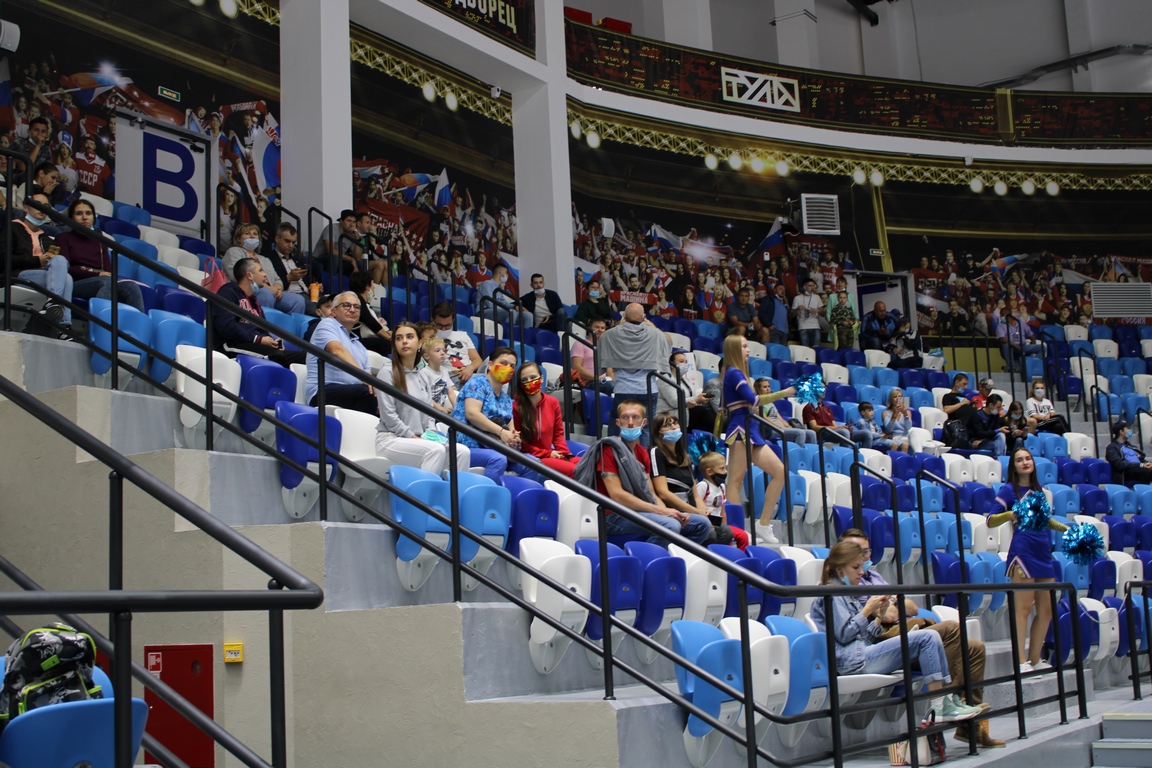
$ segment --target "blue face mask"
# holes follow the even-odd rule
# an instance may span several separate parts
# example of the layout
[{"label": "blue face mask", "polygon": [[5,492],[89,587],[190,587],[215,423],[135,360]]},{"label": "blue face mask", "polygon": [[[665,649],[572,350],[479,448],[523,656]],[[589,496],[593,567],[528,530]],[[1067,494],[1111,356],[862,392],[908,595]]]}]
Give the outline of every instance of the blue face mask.
[{"label": "blue face mask", "polygon": [[601,292],[597,290],[590,290],[588,294],[590,299],[597,299],[601,297]]},{"label": "blue face mask", "polygon": [[870,571],[873,565],[872,560],[866,560],[862,566],[862,570],[866,573]]},{"label": "blue face mask", "polygon": [[663,433],[662,437],[666,442],[674,443],[680,440],[683,434],[682,430],[677,429]]},{"label": "blue face mask", "polygon": [[845,585],[851,586],[851,583],[849,579],[846,575],[842,575],[840,578],[841,582]]},{"label": "blue face mask", "polygon": [[642,427],[632,427],[630,428],[622,428],[620,432],[620,437],[627,442],[636,442],[641,436],[643,431]]},{"label": "blue face mask", "polygon": [[43,226],[49,220],[45,218],[38,218],[30,214],[26,214],[26,220],[34,226],[38,227]]}]

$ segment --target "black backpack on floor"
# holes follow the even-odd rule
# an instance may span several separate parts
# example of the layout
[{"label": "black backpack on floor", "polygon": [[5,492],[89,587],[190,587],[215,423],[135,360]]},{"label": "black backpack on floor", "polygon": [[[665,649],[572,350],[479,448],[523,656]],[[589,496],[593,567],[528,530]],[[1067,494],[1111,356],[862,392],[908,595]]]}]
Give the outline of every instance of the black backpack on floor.
[{"label": "black backpack on floor", "polygon": [[62,623],[56,623],[50,626],[32,630],[14,641],[8,649],[3,683],[0,687],[0,731],[14,718],[27,711],[48,705],[103,697],[101,688],[92,681],[95,662],[95,644],[90,636]]}]

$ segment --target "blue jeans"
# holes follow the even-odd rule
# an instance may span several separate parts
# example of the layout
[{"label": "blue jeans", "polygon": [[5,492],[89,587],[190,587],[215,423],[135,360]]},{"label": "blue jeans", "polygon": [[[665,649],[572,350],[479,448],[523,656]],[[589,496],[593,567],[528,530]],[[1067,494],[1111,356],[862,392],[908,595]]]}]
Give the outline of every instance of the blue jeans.
[{"label": "blue jeans", "polygon": [[[709,518],[696,514],[689,515],[689,521],[682,526],[676,518],[652,513],[636,513],[674,533],[681,535],[701,545],[705,544],[713,534],[713,528]],[[648,536],[647,542],[666,548],[670,544],[667,540],[616,514],[608,514],[606,518],[606,528],[608,535],[642,534]]]},{"label": "blue jeans", "polygon": [[[68,261],[63,255],[57,255],[49,259],[46,269],[32,270],[25,270],[19,273],[18,277],[44,288],[51,294],[70,302],[73,297],[73,279],[68,271]],[[62,325],[72,325],[71,310],[64,305]]]},{"label": "blue jeans", "polygon": [[[494,314],[492,304],[485,302],[483,318],[492,319],[495,313],[495,322],[502,323],[510,323],[512,318],[511,312],[515,309],[502,306],[497,307]],[[520,310],[519,315],[519,324],[526,328],[534,327],[534,320],[533,315],[525,310]]]},{"label": "blue jeans", "polygon": [[[911,660],[918,661],[924,684],[939,681],[947,683],[951,681],[948,670],[948,664],[942,638],[938,632],[930,631],[918,631],[908,634],[909,649]],[[903,655],[900,637],[894,637],[869,646],[865,652],[865,667],[857,672],[861,674],[889,674],[903,667]]]},{"label": "blue jeans", "polygon": [[796,428],[787,428],[783,430],[786,440],[802,446],[809,444],[816,445],[818,441],[816,433],[810,429]]},{"label": "blue jeans", "polygon": [[502,478],[508,466],[508,459],[502,454],[496,451],[480,447],[473,447],[469,450],[471,455],[470,462],[470,467],[484,467],[484,475],[499,485],[502,485]]},{"label": "blue jeans", "polygon": [[1022,352],[1022,356],[1013,345],[1005,343],[1001,345],[1002,353],[1006,366],[1010,369],[1018,366],[1023,373],[1024,365],[1023,360],[1016,361],[1016,357],[1040,357],[1043,353],[1043,345],[1034,343],[1025,343],[1021,345]]},{"label": "blue jeans", "polygon": [[1006,455],[1007,451],[1007,441],[1006,436],[1002,433],[998,433],[994,439],[981,441],[975,450],[988,453],[995,457]]},{"label": "blue jeans", "polygon": [[[85,299],[98,298],[112,300],[112,285],[110,276],[97,276],[76,281],[73,286],[72,293],[74,299]],[[116,291],[118,303],[130,305],[141,312],[146,312],[139,285],[135,281],[126,280],[118,282]]]},{"label": "blue jeans", "polygon": [[256,294],[262,307],[271,307],[277,310],[291,314],[304,312],[306,300],[303,295],[291,293],[286,291],[282,292],[281,298],[277,301],[271,289],[266,287],[258,290]]},{"label": "blue jeans", "polygon": [[815,349],[820,346],[821,331],[818,327],[814,329],[802,329],[798,330],[798,336],[801,345]]}]

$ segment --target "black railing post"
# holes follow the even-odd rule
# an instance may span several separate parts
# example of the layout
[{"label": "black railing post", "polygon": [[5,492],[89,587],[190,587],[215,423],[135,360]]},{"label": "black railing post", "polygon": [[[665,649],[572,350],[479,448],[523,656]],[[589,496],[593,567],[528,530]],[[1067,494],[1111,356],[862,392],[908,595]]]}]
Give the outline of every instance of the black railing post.
[{"label": "black railing post", "polygon": [[109,521],[109,590],[123,590],[123,478],[118,472],[112,471],[109,475]]},{"label": "black railing post", "polygon": [[206,451],[211,452],[214,448],[214,422],[216,418],[214,408],[215,393],[214,374],[214,331],[213,306],[206,302],[205,327],[205,393],[205,409]]},{"label": "black railing post", "polygon": [[[284,610],[280,609],[270,609],[268,613],[269,629],[269,671],[270,693],[270,729],[272,760],[273,768],[287,768],[286,694]],[[269,581],[268,588],[275,591],[281,590],[281,585],[274,579]]]},{"label": "black railing post", "polygon": [[112,287],[111,304],[111,315],[110,319],[111,329],[110,349],[111,363],[111,389],[114,391],[119,389],[119,321],[118,280],[118,269],[119,253],[114,250],[110,250],[110,278]]},{"label": "black railing post", "polygon": [[1135,606],[1132,599],[1132,587],[1129,583],[1125,588],[1126,616],[1129,641],[1128,657],[1130,665],[1130,674],[1133,685],[1133,700],[1142,700],[1142,694],[1139,670],[1139,639],[1136,633],[1136,624],[1134,612]]},{"label": "black railing post", "polygon": [[460,530],[460,514],[458,494],[459,488],[457,475],[458,471],[458,464],[456,450],[458,435],[454,426],[450,426],[447,445],[450,493],[451,539],[451,556],[453,579],[453,602],[460,602],[462,598],[462,576]]},{"label": "black railing post", "polygon": [[[1053,667],[1056,673],[1059,699],[1060,724],[1067,724],[1067,708],[1065,700],[1065,684],[1063,674],[1063,658],[1065,650],[1062,645],[1059,629],[1058,602],[1058,590],[1053,588],[1047,591],[1047,598],[1051,603],[1054,656],[1055,663]],[[1069,618],[1073,624],[1078,622],[1080,616],[1072,614]],[[1075,590],[1074,584],[1071,589]]]},{"label": "black railing post", "polygon": [[6,175],[5,183],[6,187],[5,234],[4,273],[4,306],[5,312],[3,329],[7,332],[11,332],[12,306],[12,297],[11,284],[13,275],[12,270],[11,257],[13,249],[13,226],[15,218],[13,173],[9,171]]},{"label": "black railing post", "polygon": [[1079,596],[1074,588],[1070,594],[1070,605],[1073,617],[1072,628],[1073,654],[1075,661],[1074,665],[1077,690],[1078,716],[1080,720],[1088,718],[1085,685],[1083,641],[1079,620]]},{"label": "black railing post", "polygon": [[757,746],[755,723],[755,692],[753,688],[753,674],[750,647],[752,642],[749,631],[747,582],[737,577],[741,652],[744,700],[743,704],[745,731],[747,768],[757,768]]},{"label": "black railing post", "polygon": [[328,521],[328,460],[325,385],[325,364],[323,359],[317,357],[317,380],[318,384],[316,397],[318,414],[317,433],[319,464],[319,513],[321,521]]},{"label": "black railing post", "polygon": [[600,609],[602,639],[604,690],[604,700],[615,700],[613,675],[614,669],[614,658],[611,641],[611,628],[612,616],[610,606],[611,591],[608,567],[608,536],[605,511],[597,509]]},{"label": "black railing post", "polygon": [[132,632],[131,628],[132,614],[126,611],[113,612],[113,638],[115,654],[112,660],[112,673],[114,692],[114,745],[115,765],[119,768],[129,768],[133,765],[132,742],[132,691],[131,672]]},{"label": "black railing post", "polygon": [[1011,654],[1012,652],[1011,666],[1015,698],[1015,709],[1017,717],[1018,733],[1018,738],[1027,739],[1027,734],[1022,681],[1020,667],[1020,639],[1015,618],[1017,595],[1016,591],[1010,590],[1007,593],[1007,609],[1010,638]]},{"label": "black railing post", "polygon": [[[496,288],[493,292],[493,301],[496,308],[502,306],[509,314],[509,346],[513,343],[515,331],[519,329],[518,337],[519,349],[518,359],[524,361],[524,327],[521,316],[523,308],[520,298],[503,288]],[[512,305],[501,305],[496,299],[496,295],[503,295],[511,300]],[[498,309],[494,308],[493,317],[494,323],[498,314]]]},{"label": "black railing post", "polygon": [[[912,677],[910,648],[908,639],[906,606],[902,595],[898,595],[896,603],[898,618],[899,635],[902,652],[902,674],[904,690],[905,715],[908,732],[909,754],[912,766],[918,766],[921,755],[918,754],[916,733],[917,729],[915,705],[915,690]],[[826,606],[831,601],[826,600]]]},{"label": "black railing post", "polygon": [[[958,607],[959,619],[958,623],[960,647],[964,682],[963,686],[965,702],[970,706],[972,701],[972,676],[967,627],[967,621],[969,610],[969,593],[961,590],[958,594]],[[969,755],[977,755],[976,742],[976,728],[969,728]]]}]

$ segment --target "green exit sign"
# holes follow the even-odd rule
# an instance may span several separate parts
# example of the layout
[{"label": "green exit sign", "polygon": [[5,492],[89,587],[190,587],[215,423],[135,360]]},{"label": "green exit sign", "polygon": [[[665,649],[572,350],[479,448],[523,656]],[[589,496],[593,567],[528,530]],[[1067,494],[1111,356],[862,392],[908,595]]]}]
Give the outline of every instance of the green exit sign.
[{"label": "green exit sign", "polygon": [[178,102],[181,100],[181,96],[180,92],[174,90],[166,87],[160,86],[158,89],[159,96]]},{"label": "green exit sign", "polygon": [[882,249],[878,249],[874,248],[869,250],[870,256],[878,257],[882,257],[885,255],[885,251]]}]

